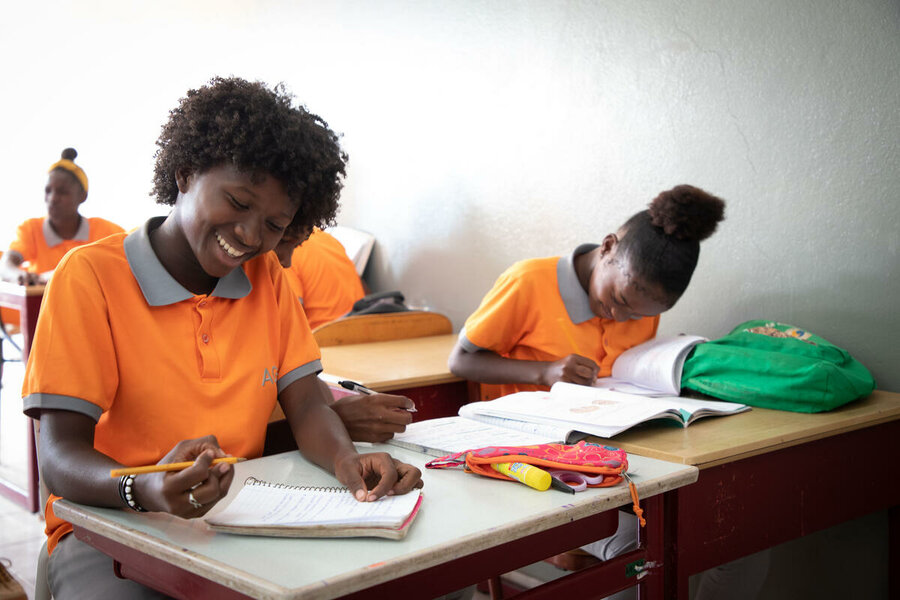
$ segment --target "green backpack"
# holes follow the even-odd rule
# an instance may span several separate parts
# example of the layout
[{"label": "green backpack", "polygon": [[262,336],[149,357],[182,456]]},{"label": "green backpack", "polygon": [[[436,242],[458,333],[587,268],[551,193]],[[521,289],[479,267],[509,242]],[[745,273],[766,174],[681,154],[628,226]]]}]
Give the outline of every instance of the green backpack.
[{"label": "green backpack", "polygon": [[741,324],[724,337],[698,345],[684,364],[681,386],[721,399],[758,407],[808,413],[827,411],[869,394],[875,387],[875,382],[868,370],[846,351],[809,332],[790,325],[754,319]]}]

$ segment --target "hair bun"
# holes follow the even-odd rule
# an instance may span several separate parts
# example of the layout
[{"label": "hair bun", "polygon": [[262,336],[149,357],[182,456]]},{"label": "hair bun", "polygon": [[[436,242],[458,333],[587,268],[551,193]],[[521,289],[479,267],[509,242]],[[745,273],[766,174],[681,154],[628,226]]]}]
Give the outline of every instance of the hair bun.
[{"label": "hair bun", "polygon": [[61,159],[66,159],[72,161],[77,157],[78,153],[74,148],[69,147],[64,149],[61,154]]},{"label": "hair bun", "polygon": [[724,219],[724,201],[699,188],[689,185],[680,185],[661,193],[649,204],[649,212],[652,224],[663,229],[665,233],[679,239],[701,241],[712,235],[716,229],[718,223]]}]

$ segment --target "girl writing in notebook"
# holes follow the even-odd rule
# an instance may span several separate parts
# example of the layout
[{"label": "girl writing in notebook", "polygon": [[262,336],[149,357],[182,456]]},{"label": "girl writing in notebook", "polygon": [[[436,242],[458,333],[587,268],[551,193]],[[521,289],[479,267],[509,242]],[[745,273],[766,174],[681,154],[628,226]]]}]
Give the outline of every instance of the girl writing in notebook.
[{"label": "girl writing in notebook", "polygon": [[682,184],[657,196],[646,210],[636,213],[615,231],[606,235],[600,244],[581,244],[569,256],[532,259],[518,262],[502,274],[476,311],[468,318],[450,358],[450,369],[457,375],[478,382],[500,384],[502,395],[520,391],[547,389],[558,381],[589,385],[598,377],[609,376],[614,360],[627,349],[655,337],[660,314],[673,306],[687,287],[699,257],[699,242],[712,234],[724,213],[724,201],[698,188]]},{"label": "girl writing in notebook", "polygon": [[[60,263],[45,296],[23,386],[25,413],[41,420],[41,472],[52,494],[46,510],[50,585],[54,598],[157,597],[154,591],[115,577],[108,558],[67,534],[72,527],[53,515],[53,502],[60,496],[85,504],[170,513],[185,518],[201,517],[226,494],[235,474],[232,465],[210,463],[227,455],[255,458],[262,452],[267,420],[278,400],[304,456],[329,471],[361,501],[372,501],[386,494],[401,494],[421,485],[421,472],[382,453],[358,455],[338,415],[332,409],[316,375],[321,369],[318,350],[299,304],[291,292],[273,250],[286,231],[302,231],[331,222],[335,214],[347,159],[325,121],[294,104],[284,89],[241,80],[215,78],[208,85],[192,91],[171,111],[158,142],[153,190],[159,202],[172,207],[168,216],[151,219],[131,234],[118,234],[71,252]],[[110,478],[113,467],[193,461],[182,471]]]},{"label": "girl writing in notebook", "polygon": [[[516,263],[501,275],[474,313],[467,320],[448,362],[452,372],[465,379],[499,385],[500,396],[520,391],[545,390],[558,381],[589,385],[598,377],[609,376],[615,359],[624,351],[655,336],[660,314],[671,308],[685,291],[698,261],[700,242],[710,236],[724,216],[724,201],[691,185],[680,185],[659,194],[644,211],[640,211],[596,244],[581,244],[568,256],[531,259]],[[614,557],[636,544],[635,516],[621,512],[618,533],[584,548],[601,559]],[[571,565],[571,556],[556,562]]]}]

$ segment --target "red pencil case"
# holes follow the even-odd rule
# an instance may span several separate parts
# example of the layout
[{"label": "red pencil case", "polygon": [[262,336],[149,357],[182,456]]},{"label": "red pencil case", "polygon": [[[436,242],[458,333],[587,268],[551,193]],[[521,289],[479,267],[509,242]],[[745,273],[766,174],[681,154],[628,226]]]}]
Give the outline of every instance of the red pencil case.
[{"label": "red pencil case", "polygon": [[460,452],[431,460],[426,464],[426,468],[462,468],[467,472],[494,478],[508,480],[513,479],[491,468],[491,464],[518,462],[532,465],[548,470],[559,470],[572,471],[590,476],[603,475],[603,482],[590,484],[587,487],[610,487],[627,480],[631,494],[634,511],[643,526],[644,522],[635,486],[627,474],[628,465],[627,452],[615,447],[581,441],[573,445],[553,443],[528,446],[491,446]]}]

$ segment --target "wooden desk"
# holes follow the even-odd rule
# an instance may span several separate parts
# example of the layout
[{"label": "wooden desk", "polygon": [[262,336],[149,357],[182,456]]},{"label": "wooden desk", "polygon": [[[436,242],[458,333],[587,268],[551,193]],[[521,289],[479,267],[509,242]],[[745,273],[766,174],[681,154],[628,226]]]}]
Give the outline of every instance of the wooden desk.
[{"label": "wooden desk", "polygon": [[466,382],[449,371],[447,364],[448,358],[457,338],[456,334],[442,335],[380,342],[326,347],[321,348],[323,368],[326,374],[355,381],[379,392],[391,392],[408,396],[416,403],[417,411],[413,416],[416,421],[456,415],[460,406],[468,401],[468,388]]},{"label": "wooden desk", "polygon": [[[178,598],[332,598],[346,595],[362,598],[431,598],[536,561],[611,533],[617,519],[617,507],[631,502],[625,485],[570,495],[553,491],[537,492],[519,484],[478,477],[458,471],[424,470],[426,456],[390,446],[374,446],[423,469],[425,499],[421,512],[405,540],[359,539],[296,539],[237,536],[212,532],[201,521],[188,521],[162,514],[143,515],[123,510],[88,507],[60,500],[55,513],[73,523],[77,537],[109,554],[119,563],[120,573]],[[662,493],[696,481],[697,468],[633,456],[632,471],[648,517],[644,544],[636,551],[540,587],[534,593],[536,598],[595,597],[604,585],[614,590],[635,584],[634,570],[626,577],[627,565],[644,560],[658,560],[662,549]],[[237,492],[239,482],[251,475],[262,479],[309,485],[333,485],[333,477],[308,464],[295,452],[239,463],[231,495]],[[640,583],[658,596],[662,577],[658,569],[650,568]]]},{"label": "wooden desk", "polygon": [[697,466],[702,470],[697,484],[672,492],[667,500],[666,591],[673,597],[688,598],[688,576],[746,555],[878,510],[890,509],[891,593],[900,596],[900,459],[900,394],[876,391],[870,396],[828,413],[804,414],[754,408],[751,412],[715,419],[704,419],[683,430],[654,424],[620,434],[608,442],[636,454]]},{"label": "wooden desk", "polygon": [[[7,282],[0,282],[0,306],[17,309],[20,314],[20,326],[23,338],[22,356],[23,362],[27,360],[37,321],[45,285],[23,286]],[[33,512],[39,511],[39,481],[33,425],[27,418],[26,447],[26,488],[24,489],[14,483],[0,479],[0,494]]]}]

